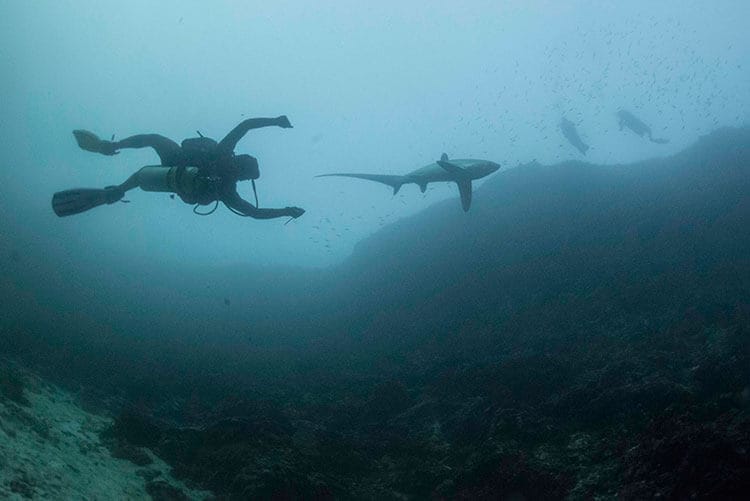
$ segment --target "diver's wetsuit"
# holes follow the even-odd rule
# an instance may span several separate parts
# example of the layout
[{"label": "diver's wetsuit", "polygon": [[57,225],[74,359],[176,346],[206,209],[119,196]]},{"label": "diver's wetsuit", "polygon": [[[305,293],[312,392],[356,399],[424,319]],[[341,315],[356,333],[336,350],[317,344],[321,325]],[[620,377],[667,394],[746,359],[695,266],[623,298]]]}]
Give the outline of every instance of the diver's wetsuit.
[{"label": "diver's wetsuit", "polygon": [[[239,214],[259,219],[268,219],[287,216],[297,218],[305,211],[294,206],[278,209],[262,209],[246,201],[238,194],[236,186],[239,180],[256,179],[259,175],[256,160],[248,155],[235,155],[233,151],[237,143],[249,130],[269,126],[292,128],[286,115],[275,118],[255,118],[244,120],[225,136],[220,142],[204,137],[185,139],[181,145],[159,134],[144,134],[131,136],[119,141],[103,141],[87,131],[73,131],[81,148],[107,155],[117,154],[119,149],[142,148],[153,148],[161,160],[161,165],[144,167],[118,186],[108,188],[124,195],[126,191],[139,187],[146,191],[155,191],[177,193],[185,203],[206,205],[219,200]],[[84,145],[85,139],[90,142]]]},{"label": "diver's wetsuit", "polygon": [[287,216],[296,218],[303,214],[304,210],[294,207],[288,207],[279,209],[259,208],[243,199],[238,193],[236,186],[239,179],[238,173],[233,171],[233,165],[226,165],[222,167],[213,169],[213,175],[207,175],[196,167],[175,166],[177,167],[151,166],[144,167],[134,174],[123,183],[115,188],[123,194],[132,189],[139,187],[145,191],[169,192],[178,194],[183,201],[189,204],[207,205],[217,201],[222,202],[237,213],[257,219],[270,219]]},{"label": "diver's wetsuit", "polygon": [[[253,118],[244,120],[231,131],[218,143],[211,139],[202,137],[184,140],[181,146],[169,138],[156,134],[144,134],[131,136],[118,141],[101,141],[101,154],[112,155],[121,149],[153,148],[159,157],[163,166],[195,165],[202,169],[204,164],[209,161],[216,161],[223,157],[230,157],[234,155],[234,149],[239,141],[249,130],[271,126],[278,126],[291,129],[291,125],[285,115],[277,118]],[[189,148],[191,141],[204,143],[196,148]],[[212,147],[208,143],[213,143]]]},{"label": "diver's wetsuit", "polygon": [[629,129],[640,137],[646,136],[651,142],[659,144],[664,144],[669,142],[669,140],[664,138],[655,138],[650,127],[631,113],[625,110],[619,110],[617,113],[619,129],[621,130],[625,127]]},{"label": "diver's wetsuit", "polygon": [[574,123],[564,117],[563,117],[559,125],[560,128],[564,136],[568,141],[572,145],[584,155],[590,147],[586,144],[583,141],[578,133]]}]

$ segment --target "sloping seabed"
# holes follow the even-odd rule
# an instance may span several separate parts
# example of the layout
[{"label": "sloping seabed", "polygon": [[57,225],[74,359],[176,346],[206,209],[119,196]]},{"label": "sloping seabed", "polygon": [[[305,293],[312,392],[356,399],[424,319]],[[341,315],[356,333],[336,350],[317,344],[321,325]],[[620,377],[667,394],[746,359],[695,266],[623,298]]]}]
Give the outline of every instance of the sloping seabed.
[{"label": "sloping seabed", "polygon": [[210,493],[192,490],[170,476],[168,465],[145,450],[113,448],[100,438],[100,434],[111,426],[111,420],[86,411],[76,404],[75,395],[45,383],[33,374],[6,361],[0,359],[0,498],[5,499],[143,499],[150,495],[156,499],[205,499]]},{"label": "sloping seabed", "polygon": [[[118,447],[148,448],[171,465],[174,475],[227,498],[505,498],[509,499],[690,497],[735,498],[750,490],[750,229],[750,128],[716,130],[676,156],[619,167],[571,162],[550,166],[531,163],[497,174],[477,190],[471,213],[463,214],[452,199],[388,227],[360,244],[348,263],[327,272],[213,270],[238,288],[272,283],[261,309],[233,297],[233,325],[253,325],[253,337],[223,335],[181,341],[180,334],[131,333],[102,319],[79,324],[65,316],[65,332],[49,333],[53,311],[5,326],[6,350],[64,384],[84,384],[80,399],[119,415],[103,437]],[[284,341],[275,346],[264,332]]]}]

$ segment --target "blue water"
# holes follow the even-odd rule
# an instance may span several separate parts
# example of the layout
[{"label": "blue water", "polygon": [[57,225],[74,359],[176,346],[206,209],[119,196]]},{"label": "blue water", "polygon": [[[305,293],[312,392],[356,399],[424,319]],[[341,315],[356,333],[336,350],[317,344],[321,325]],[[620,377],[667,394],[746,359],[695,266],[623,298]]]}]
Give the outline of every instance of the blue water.
[{"label": "blue water", "polygon": [[[230,498],[450,499],[671,498],[739,496],[747,486],[750,268],[747,260],[750,52],[750,4],[738,1],[537,2],[382,2],[375,4],[280,2],[107,2],[3,3],[0,9],[1,194],[0,352],[52,382],[78,390],[84,404],[116,418],[107,447],[148,447],[196,486]],[[116,141],[135,134],[158,133],[178,142],[200,134],[218,140],[247,118],[285,116],[293,126],[250,130],[233,150],[259,161],[258,195],[260,208],[302,207],[304,216],[263,221],[239,217],[220,203],[213,214],[201,218],[177,196],[134,189],[120,202],[61,219],[51,211],[52,193],[72,188],[100,188],[121,183],[141,167],[160,163],[149,147],[104,156],[79,149],[71,131],[82,128]],[[337,172],[401,176],[438,160],[444,152],[451,159],[482,159],[500,164],[498,172],[474,181],[471,210],[462,211],[457,183],[407,184],[394,195],[392,187],[361,179],[314,177]],[[2,374],[2,397],[23,406],[18,376]],[[650,128],[652,139],[618,123],[617,111],[625,109]],[[254,205],[251,183],[242,181],[237,193]]]}]

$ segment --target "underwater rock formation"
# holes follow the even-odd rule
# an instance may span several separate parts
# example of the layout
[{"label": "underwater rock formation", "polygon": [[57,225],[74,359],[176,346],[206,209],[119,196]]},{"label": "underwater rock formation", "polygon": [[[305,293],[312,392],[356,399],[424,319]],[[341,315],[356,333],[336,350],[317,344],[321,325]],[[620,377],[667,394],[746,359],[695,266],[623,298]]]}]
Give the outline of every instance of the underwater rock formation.
[{"label": "underwater rock formation", "polygon": [[[688,497],[732,498],[747,491],[750,465],[750,146],[750,128],[718,130],[677,155],[628,165],[606,166],[575,162],[549,166],[532,163],[498,173],[480,187],[468,218],[450,200],[387,227],[359,244],[351,260],[326,275],[314,275],[301,290],[280,276],[264,301],[278,310],[258,308],[246,318],[260,340],[263,328],[302,349],[246,346],[217,338],[189,349],[173,339],[163,343],[112,336],[99,344],[100,331],[92,332],[87,344],[65,343],[64,358],[34,338],[26,349],[60,373],[132,402],[102,401],[120,414],[103,437],[120,456],[143,462],[144,455],[169,462],[176,477],[226,498],[513,499]],[[18,477],[9,489],[27,490],[31,480]],[[1,394],[27,395],[11,383]],[[232,310],[244,310],[233,294]],[[168,492],[152,482],[149,492]],[[99,367],[85,361],[107,360]]]}]

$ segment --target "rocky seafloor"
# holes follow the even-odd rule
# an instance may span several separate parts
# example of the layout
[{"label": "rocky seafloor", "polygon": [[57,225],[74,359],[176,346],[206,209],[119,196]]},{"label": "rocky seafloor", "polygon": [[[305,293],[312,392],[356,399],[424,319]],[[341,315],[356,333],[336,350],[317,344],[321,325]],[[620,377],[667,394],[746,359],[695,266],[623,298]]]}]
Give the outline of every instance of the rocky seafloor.
[{"label": "rocky seafloor", "polygon": [[[750,489],[750,360],[747,349],[748,328],[729,327],[667,332],[658,338],[632,343],[612,339],[566,354],[516,355],[492,364],[433,367],[397,379],[379,380],[370,377],[330,379],[311,388],[302,381],[273,398],[228,398],[208,408],[194,401],[170,399],[157,408],[126,408],[113,419],[82,410],[75,396],[24,372],[24,389],[4,378],[0,414],[0,496],[13,498],[158,499],[436,499],[741,499]],[[179,414],[187,425],[174,424]]]},{"label": "rocky seafloor", "polygon": [[[566,354],[518,355],[490,364],[431,367],[423,373],[392,380],[329,381],[327,391],[307,391],[303,385],[275,401],[231,399],[192,415],[193,427],[170,427],[153,413],[123,412],[114,423],[113,435],[126,443],[150,448],[172,465],[176,476],[188,478],[226,498],[328,499],[337,498],[388,499],[429,498],[460,499],[646,499],[739,499],[750,490],[750,367],[746,340],[750,330],[732,327],[666,332],[655,338],[633,343],[610,339]],[[178,406],[183,413],[190,402],[172,402],[171,414]]]},{"label": "rocky seafloor", "polygon": [[176,500],[207,499],[211,493],[190,488],[172,476],[168,465],[146,449],[138,450],[112,447],[110,442],[102,438],[112,426],[112,418],[83,409],[75,394],[50,384],[24,368],[7,360],[0,360],[0,499],[96,499],[100,500],[137,499]]}]

